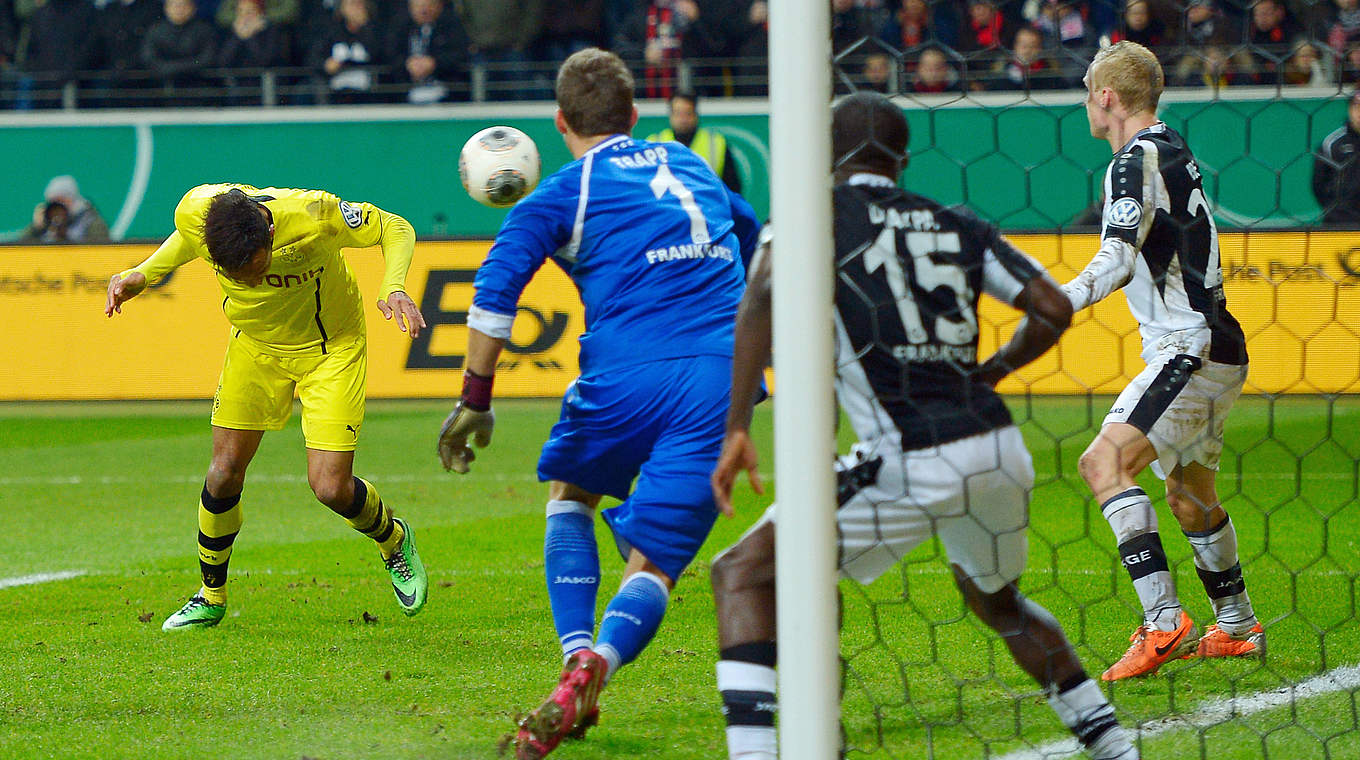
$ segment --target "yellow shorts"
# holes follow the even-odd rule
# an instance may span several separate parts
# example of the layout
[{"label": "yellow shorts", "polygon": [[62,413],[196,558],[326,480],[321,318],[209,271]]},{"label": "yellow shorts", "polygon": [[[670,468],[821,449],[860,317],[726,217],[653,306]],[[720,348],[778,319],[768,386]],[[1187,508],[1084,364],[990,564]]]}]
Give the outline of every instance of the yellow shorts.
[{"label": "yellow shorts", "polygon": [[366,370],[367,366],[366,341],[363,336],[342,345],[329,344],[326,354],[286,354],[272,351],[233,329],[212,410],[211,421],[214,426],[244,430],[280,430],[290,417],[295,388],[302,405],[302,428],[307,448],[329,451],[354,451],[365,412]]}]

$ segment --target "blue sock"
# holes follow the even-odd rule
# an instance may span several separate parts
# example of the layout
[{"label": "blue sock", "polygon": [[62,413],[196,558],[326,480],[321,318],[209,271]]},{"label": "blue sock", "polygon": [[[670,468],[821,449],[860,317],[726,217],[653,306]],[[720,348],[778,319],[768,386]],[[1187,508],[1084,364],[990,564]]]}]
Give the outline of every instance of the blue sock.
[{"label": "blue sock", "polygon": [[591,509],[580,502],[550,501],[547,506],[547,516],[544,545],[545,574],[554,623],[565,657],[578,650],[591,647],[600,570]]},{"label": "blue sock", "polygon": [[608,661],[611,675],[621,666],[634,660],[654,636],[666,611],[670,591],[660,577],[648,572],[640,572],[631,576],[607,606],[600,628],[596,651]]}]

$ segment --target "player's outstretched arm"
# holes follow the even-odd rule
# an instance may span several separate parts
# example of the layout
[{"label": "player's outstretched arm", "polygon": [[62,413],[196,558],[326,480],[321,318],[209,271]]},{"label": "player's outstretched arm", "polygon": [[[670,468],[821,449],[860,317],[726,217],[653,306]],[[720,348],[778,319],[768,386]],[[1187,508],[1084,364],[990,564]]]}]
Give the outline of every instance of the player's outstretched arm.
[{"label": "player's outstretched arm", "polygon": [[426,328],[426,322],[423,315],[406,292],[401,290],[393,290],[385,300],[379,298],[377,305],[384,318],[390,320],[395,320],[400,330],[408,332],[412,339],[418,337],[421,329]]},{"label": "player's outstretched arm", "polygon": [[739,471],[745,470],[756,493],[764,493],[758,472],[758,456],[749,435],[749,429],[764,369],[769,363],[772,342],[771,323],[770,248],[768,242],[759,247],[748,284],[738,311],[735,333],[731,403],[727,420],[727,432],[720,457],[711,478],[715,501],[720,511],[729,517],[734,514],[731,499],[732,490]]},{"label": "player's outstretched arm", "polygon": [[1070,324],[1073,312],[1072,304],[1062,290],[1049,277],[1043,275],[1030,279],[1012,304],[1023,311],[1025,315],[1009,342],[984,362],[978,369],[979,378],[993,386],[1010,373],[1040,357],[1055,344]]},{"label": "player's outstretched arm", "polygon": [[141,272],[131,271],[125,275],[120,274],[114,275],[111,279],[108,287],[105,311],[107,317],[111,317],[116,313],[121,313],[121,305],[141,294],[147,286],[147,278]]},{"label": "player's outstretched arm", "polygon": [[155,252],[135,268],[118,274],[112,277],[108,287],[105,312],[107,317],[112,317],[114,313],[121,313],[121,305],[142,293],[149,283],[157,281],[167,274],[195,257],[195,247],[177,229],[158,248]]},{"label": "player's outstretched arm", "polygon": [[496,364],[505,340],[491,337],[474,328],[470,328],[466,367],[462,394],[458,403],[442,424],[438,438],[437,449],[443,468],[462,474],[467,473],[475,455],[468,443],[483,449],[490,444],[494,427],[494,414],[491,409],[492,386]]}]

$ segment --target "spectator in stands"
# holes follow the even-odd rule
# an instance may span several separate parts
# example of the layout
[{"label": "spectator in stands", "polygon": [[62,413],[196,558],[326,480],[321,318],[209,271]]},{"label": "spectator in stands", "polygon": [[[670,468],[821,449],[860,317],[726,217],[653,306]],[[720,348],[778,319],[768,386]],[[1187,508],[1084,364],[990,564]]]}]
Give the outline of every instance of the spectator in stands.
[{"label": "spectator in stands", "polygon": [[1183,31],[1180,49],[1182,53],[1175,66],[1171,83],[1180,86],[1225,86],[1231,83],[1232,74],[1230,61],[1226,51],[1234,42],[1241,39],[1240,27],[1224,14],[1216,4],[1216,0],[1191,0],[1184,13]]},{"label": "spectator in stands", "polygon": [[833,54],[839,54],[867,37],[874,36],[875,30],[873,9],[859,5],[855,0],[831,0],[831,30]]},{"label": "spectator in stands", "polygon": [[767,94],[768,84],[768,15],[769,9],[767,0],[752,0],[747,12],[748,33],[739,50],[739,56],[747,63],[738,70],[736,94],[746,96],[763,96]]},{"label": "spectator in stands", "polygon": [[627,61],[642,60],[644,65],[641,81],[642,96],[650,98],[667,98],[677,89],[678,65],[685,54],[686,35],[700,13],[698,5],[694,0],[641,0],[632,16],[623,26],[614,42],[615,52]]},{"label": "spectator in stands", "polygon": [[922,51],[914,72],[910,88],[911,92],[919,94],[936,94],[950,92],[961,92],[963,88],[960,78],[943,51],[934,47],[929,47]]},{"label": "spectator in stands", "polygon": [[[300,0],[256,0],[261,7],[263,16],[276,28],[285,29],[290,28],[297,23],[300,17]],[[240,0],[221,0],[215,12],[216,25],[224,29],[230,29],[235,23],[238,16],[236,6]]]},{"label": "spectator in stands", "polygon": [[404,100],[413,103],[430,103],[442,101],[450,97],[448,82],[459,80],[465,85],[467,81],[468,40],[463,26],[456,13],[448,11],[441,0],[408,0],[406,12],[390,31],[387,44],[386,58],[397,67],[397,80],[408,86]]},{"label": "spectator in stands", "polygon": [[1160,58],[1167,54],[1167,37],[1165,27],[1161,20],[1153,16],[1147,0],[1128,0],[1124,8],[1123,23],[1111,36],[1111,43],[1127,40],[1141,44]]},{"label": "spectator in stands", "polygon": [[541,31],[544,12],[544,0],[461,0],[461,12],[463,24],[469,38],[472,62],[486,66],[488,100],[514,100],[526,98],[533,79],[526,69],[530,58],[529,47]]},{"label": "spectator in stands", "polygon": [[1323,66],[1321,54],[1313,43],[1302,39],[1294,45],[1292,56],[1285,63],[1283,75],[1284,84],[1298,86],[1327,86],[1332,84],[1332,78]]},{"label": "spectator in stands", "polygon": [[1076,0],[1040,0],[1038,12],[1032,20],[1033,26],[1041,32],[1045,40],[1045,47],[1055,48],[1059,47],[1075,51],[1081,51],[1094,45],[1094,32],[1087,19],[1084,4]]},{"label": "spectator in stands", "polygon": [[15,61],[18,33],[18,27],[14,14],[11,0],[0,0],[0,69],[8,68]]},{"label": "spectator in stands", "polygon": [[1353,84],[1360,83],[1360,41],[1349,45],[1344,51],[1341,62],[1340,80],[1342,84]]},{"label": "spectator in stands", "polygon": [[1283,63],[1289,56],[1291,44],[1302,31],[1289,15],[1282,0],[1257,0],[1251,9],[1251,19],[1248,29],[1247,41],[1250,47],[1245,60],[1242,72],[1246,81],[1253,84],[1275,84],[1281,81]]},{"label": "spectator in stands", "polygon": [[703,95],[724,95],[733,94],[736,77],[744,74],[738,60],[748,39],[754,34],[763,33],[763,27],[757,28],[749,14],[753,0],[696,0],[694,16],[684,44],[684,54],[687,59],[694,59],[693,72],[694,77],[693,88]]},{"label": "spectator in stands", "polygon": [[370,103],[379,99],[373,93],[376,77],[375,67],[383,63],[381,35],[373,18],[373,12],[369,0],[340,0],[337,15],[313,38],[308,57],[308,64],[326,76],[330,103]]},{"label": "spectator in stands", "polygon": [[55,106],[60,104],[60,89],[66,83],[75,80],[77,72],[88,70],[93,62],[96,51],[93,32],[96,26],[95,10],[89,0],[49,0],[34,10],[28,22],[26,47],[23,56],[22,69],[30,75],[26,80],[26,87],[35,91],[30,105],[43,106]]},{"label": "spectator in stands", "polygon": [[[1057,69],[1056,75],[1066,84],[1078,86],[1095,47],[1096,33],[1087,16],[1086,0],[1038,0],[1038,3],[1024,5],[1027,9],[1034,5],[1038,6],[1032,21],[1033,26],[1043,34],[1044,48],[1058,52],[1057,60],[1053,62]],[[1097,2],[1118,2],[1118,0],[1097,0]]]},{"label": "spectator in stands", "polygon": [[554,69],[570,55],[589,47],[606,45],[608,40],[603,33],[607,25],[605,16],[606,0],[544,0],[545,6],[540,34],[534,45],[534,55],[536,60],[549,65]]},{"label": "spectator in stands", "polygon": [[1324,139],[1316,153],[1313,171],[1312,188],[1317,201],[1323,212],[1322,220],[1328,224],[1360,225],[1360,87],[1352,92],[1348,102],[1347,120],[1343,125]]},{"label": "spectator in stands", "polygon": [[[1320,24],[1319,37],[1326,40],[1327,44],[1340,57],[1344,57],[1344,52],[1353,45],[1360,43],[1360,0],[1333,0],[1335,6],[1329,6],[1335,11]],[[1318,7],[1328,7],[1319,2]]]},{"label": "spectator in stands", "polygon": [[893,79],[893,70],[894,58],[884,53],[874,53],[866,57],[860,75],[858,85],[859,89],[886,94],[892,94],[896,92]]},{"label": "spectator in stands", "polygon": [[625,34],[626,27],[632,20],[637,9],[639,0],[604,0],[604,25],[602,31],[605,40],[612,41]]},{"label": "spectator in stands", "polygon": [[[996,0],[968,0],[968,16],[961,27],[958,49],[965,54],[973,69],[985,71],[997,61],[1004,60],[1013,37],[1013,26],[999,9]],[[971,83],[975,87],[982,87],[981,83]]]},{"label": "spectator in stands", "polygon": [[937,14],[941,19],[948,15],[948,4],[930,5],[924,0],[902,0],[901,4],[879,30],[879,38],[898,50],[908,51],[933,42],[953,47],[957,42],[957,23],[937,24]]},{"label": "spectator in stands", "polygon": [[[142,60],[144,67],[153,71],[165,87],[172,89],[208,87],[209,83],[202,72],[213,65],[216,55],[216,31],[211,23],[197,17],[195,0],[164,0],[164,17],[150,28],[142,47]],[[186,105],[201,105],[207,102],[202,96],[179,97],[177,102]]]},{"label": "spectator in stands", "polygon": [[21,236],[21,242],[32,243],[52,243],[56,244],[106,242],[110,239],[107,225],[93,205],[81,195],[76,181],[71,175],[61,175],[51,179],[44,190],[44,201],[35,207],[32,223]]},{"label": "spectator in stands", "polygon": [[[265,15],[264,0],[236,0],[232,5],[235,16],[218,49],[216,66],[224,69],[247,70],[267,69],[288,64],[289,56],[289,41],[284,31],[272,23]],[[222,80],[227,92],[225,103],[229,105],[261,105],[263,88],[259,74],[246,75],[229,74]]]},{"label": "spectator in stands", "polygon": [[676,141],[689,148],[699,155],[733,192],[740,193],[742,188],[740,177],[728,143],[721,133],[700,126],[697,109],[698,97],[693,91],[678,91],[668,99],[669,119],[669,128],[648,136],[647,141],[659,142]]},{"label": "spectator in stands", "polygon": [[229,31],[219,49],[217,59],[217,66],[222,68],[259,69],[283,65],[288,61],[288,41],[283,31],[272,23],[265,13],[263,0],[236,0],[231,3],[235,15]]},{"label": "spectator in stands", "polygon": [[1042,90],[1062,88],[1065,84],[1056,67],[1043,53],[1043,35],[1033,26],[1022,26],[1016,32],[1010,58],[1001,65],[997,74],[992,80],[990,89],[1020,91]]},{"label": "spectator in stands", "polygon": [[117,74],[139,70],[144,66],[141,56],[143,41],[150,29],[162,16],[162,2],[158,0],[111,0],[100,9],[97,14],[98,64],[101,69]]}]

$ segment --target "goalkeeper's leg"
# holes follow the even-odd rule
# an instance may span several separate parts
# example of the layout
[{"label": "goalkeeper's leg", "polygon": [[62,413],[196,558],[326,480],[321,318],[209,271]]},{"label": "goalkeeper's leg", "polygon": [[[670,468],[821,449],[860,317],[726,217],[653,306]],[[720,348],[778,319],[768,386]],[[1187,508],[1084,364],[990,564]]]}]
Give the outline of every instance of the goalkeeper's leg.
[{"label": "goalkeeper's leg", "polygon": [[1081,742],[1094,760],[1137,760],[1138,752],[1116,720],[1112,708],[1097,685],[1086,674],[1059,623],[1046,609],[1025,597],[1012,582],[989,594],[978,587],[959,566],[954,565],[955,580],[973,612],[1002,637],[1017,664],[1045,689],[1051,706],[1063,722]]},{"label": "goalkeeper's leg", "polygon": [[720,659],[717,665],[717,680],[727,724],[727,739],[730,760],[774,760],[777,756],[775,728],[776,639],[774,526],[768,512],[733,546],[719,554],[712,563],[711,575],[719,633]]}]

